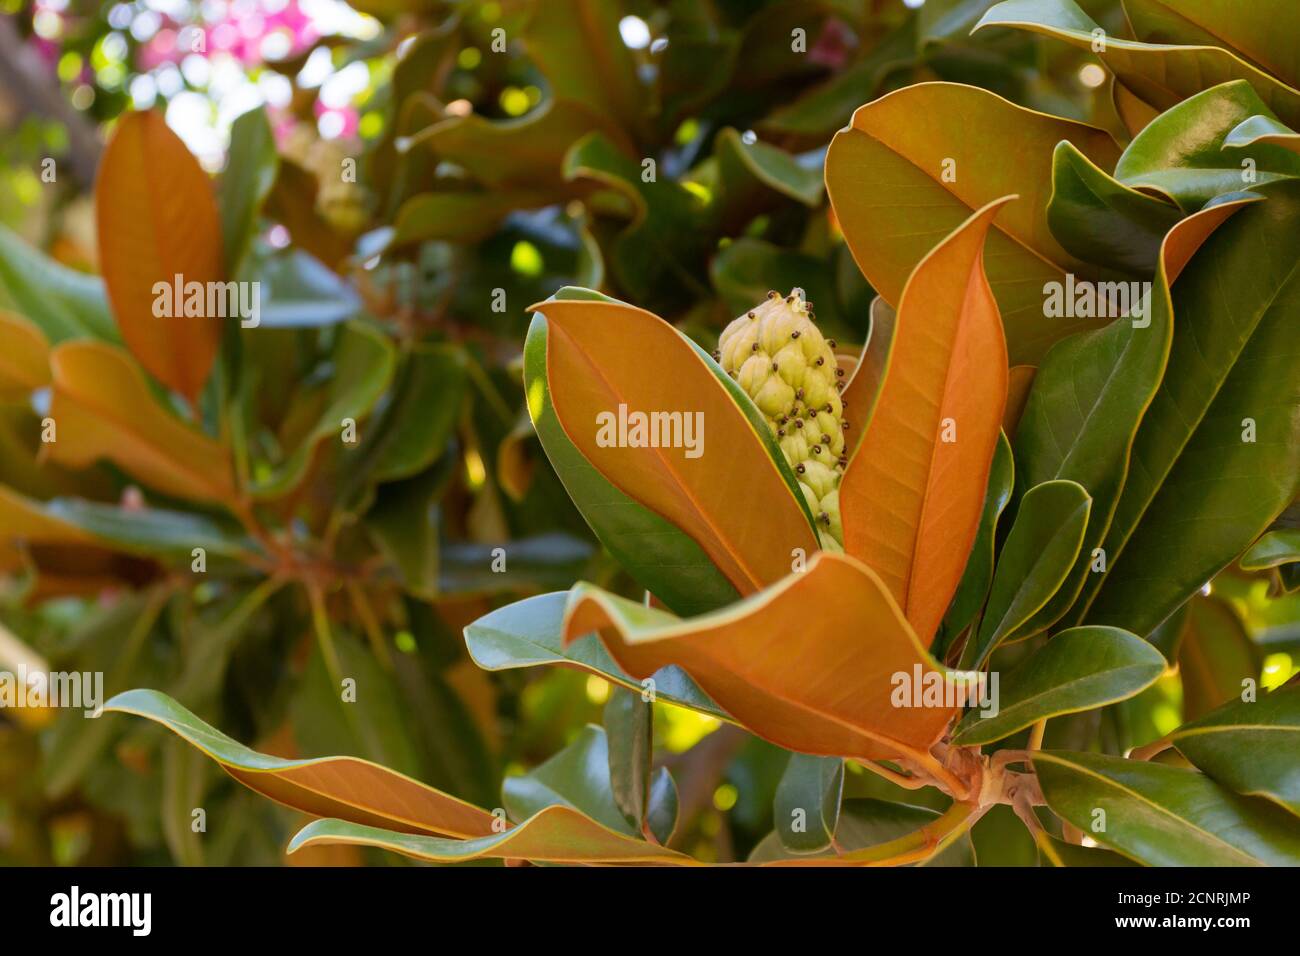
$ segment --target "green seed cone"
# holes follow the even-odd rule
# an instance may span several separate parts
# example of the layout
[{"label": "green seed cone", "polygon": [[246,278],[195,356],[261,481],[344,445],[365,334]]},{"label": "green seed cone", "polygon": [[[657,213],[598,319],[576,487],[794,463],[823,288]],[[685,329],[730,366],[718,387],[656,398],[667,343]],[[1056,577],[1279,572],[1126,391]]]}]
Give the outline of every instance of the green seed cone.
[{"label": "green seed cone", "polygon": [[803,290],[796,288],[785,298],[772,291],[763,303],[731,322],[720,335],[718,357],[722,368],[733,376],[760,409],[797,478],[820,531],[823,546],[829,550],[842,550],[838,488],[843,469],[841,460],[845,447],[841,386],[832,345],[817,329],[810,303],[805,300]]}]

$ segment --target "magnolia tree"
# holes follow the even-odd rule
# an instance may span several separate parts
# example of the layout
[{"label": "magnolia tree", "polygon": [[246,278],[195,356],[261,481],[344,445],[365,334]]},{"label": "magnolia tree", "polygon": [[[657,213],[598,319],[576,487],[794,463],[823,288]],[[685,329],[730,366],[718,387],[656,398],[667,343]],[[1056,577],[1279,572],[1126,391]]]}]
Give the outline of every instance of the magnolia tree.
[{"label": "magnolia tree", "polygon": [[[385,24],[369,50],[389,65],[355,141],[312,132],[313,99],[239,116],[216,183],[156,111],[130,110],[114,119],[94,183],[96,277],[0,232],[0,395],[4,400],[0,564],[13,582],[2,655],[47,674],[44,696],[24,692],[14,750],[39,771],[16,802],[69,801],[97,827],[131,801],[129,840],[183,862],[259,862],[288,853],[348,863],[387,851],[421,861],[695,865],[1240,865],[1300,863],[1300,595],[1300,63],[1300,9],[1288,0],[1097,3],[1068,0],[837,4],[778,0],[741,12],[700,5],[553,1],[455,5],[414,15],[358,3]],[[74,672],[112,698],[63,710]]]}]

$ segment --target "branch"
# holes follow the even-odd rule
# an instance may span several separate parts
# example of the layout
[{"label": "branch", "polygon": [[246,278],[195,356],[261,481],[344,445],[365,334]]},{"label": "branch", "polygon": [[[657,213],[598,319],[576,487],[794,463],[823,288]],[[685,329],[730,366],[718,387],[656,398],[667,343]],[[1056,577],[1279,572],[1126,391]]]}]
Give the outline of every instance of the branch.
[{"label": "branch", "polygon": [[67,128],[69,140],[68,162],[76,179],[87,188],[93,184],[102,146],[95,125],[63,98],[56,78],[35,50],[23,41],[11,16],[0,16],[0,87],[12,92],[16,107],[23,113],[57,120]]}]

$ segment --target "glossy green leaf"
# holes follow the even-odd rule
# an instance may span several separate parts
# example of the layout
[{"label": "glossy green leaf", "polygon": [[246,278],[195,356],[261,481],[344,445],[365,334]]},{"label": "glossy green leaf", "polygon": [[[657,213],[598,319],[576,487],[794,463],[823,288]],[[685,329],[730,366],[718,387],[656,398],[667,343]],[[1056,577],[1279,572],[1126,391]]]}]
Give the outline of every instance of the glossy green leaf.
[{"label": "glossy green leaf", "polygon": [[[527,774],[506,778],[503,787],[504,806],[515,821],[523,821],[549,806],[560,805],[570,807],[613,831],[632,837],[641,838],[641,825],[629,822],[620,808],[611,785],[609,744],[606,731],[594,725],[586,725],[571,744]],[[661,767],[653,773],[648,781],[646,822],[659,844],[666,844],[676,824],[677,808],[676,785],[667,769]]]},{"label": "glossy green leaf", "polygon": [[242,113],[231,125],[226,170],[220,182],[219,205],[224,245],[224,258],[227,274],[232,278],[237,277],[256,232],[261,211],[275,183],[279,162],[272,130],[264,106]]},{"label": "glossy green leaf", "polygon": [[449,116],[399,143],[399,151],[427,149],[440,161],[454,163],[487,189],[497,192],[549,190],[555,202],[576,193],[573,184],[565,180],[562,161],[571,145],[595,129],[610,137],[627,153],[631,148],[617,126],[607,121],[589,105],[573,100],[552,98],[519,119],[490,120],[476,113]]},{"label": "glossy green leaf", "polygon": [[814,853],[826,849],[835,837],[839,820],[844,781],[844,762],[842,758],[792,753],[777,788],[773,808],[775,830],[783,847],[794,854]]},{"label": "glossy green leaf", "polygon": [[387,248],[395,250],[418,243],[436,240],[460,243],[472,243],[484,240],[496,232],[502,221],[515,210],[541,208],[552,203],[556,197],[546,189],[516,189],[509,190],[453,191],[420,193],[405,201],[395,217]]},{"label": "glossy green leaf", "polygon": [[1039,849],[1032,836],[1009,804],[999,804],[989,808],[972,827],[970,837],[978,867],[1002,867],[1006,866],[1031,867],[1040,865]]},{"label": "glossy green leaf", "polygon": [[825,138],[848,123],[855,109],[877,95],[889,74],[917,61],[915,20],[909,18],[905,23],[884,37],[857,61],[824,82],[803,92],[789,103],[779,106],[761,121],[760,129],[772,135],[793,137],[806,143],[823,143]]},{"label": "glossy green leaf", "polygon": [[627,823],[640,833],[650,805],[653,747],[653,707],[648,695],[615,685],[611,691],[602,715],[608,749],[608,772],[613,800]]},{"label": "glossy green leaf", "polygon": [[363,434],[361,422],[388,388],[394,372],[395,351],[389,339],[373,327],[360,322],[351,322],[341,326],[334,348],[326,404],[308,434],[284,460],[254,482],[254,494],[260,498],[274,498],[292,491],[305,476],[318,444],[329,436],[341,442],[346,419],[356,424],[358,437]]},{"label": "glossy green leaf", "polygon": [[1128,478],[1104,543],[1109,569],[1087,611],[1087,623],[1110,623],[1146,635],[1207,580],[1246,549],[1300,492],[1300,418],[1293,413],[1300,400],[1300,341],[1293,333],[1300,308],[1300,274],[1293,251],[1300,242],[1300,183],[1286,182],[1259,188],[1268,201],[1245,206],[1206,240],[1176,281],[1172,295],[1176,330],[1166,371],[1134,441]]},{"label": "glossy green leaf", "polygon": [[814,162],[802,161],[779,147],[760,141],[746,142],[737,130],[729,127],[722,130],[715,139],[714,158],[692,170],[692,179],[711,192],[710,213],[725,232],[739,231],[755,214],[771,208],[783,197],[813,208],[820,204],[824,189],[820,157]]},{"label": "glossy green leaf", "polygon": [[1031,758],[1049,808],[1097,842],[1142,863],[1160,866],[1300,865],[1300,831],[1291,815],[1273,803],[1233,793],[1197,771],[1104,755],[1040,750]]},{"label": "glossy green leaf", "polygon": [[1241,79],[1248,81],[1273,112],[1292,125],[1300,120],[1300,92],[1220,46],[1174,46],[1145,43],[1107,35],[1094,21],[1072,0],[1007,0],[992,7],[975,28],[1008,27],[1030,30],[1091,51],[1099,36],[1106,42],[1097,54],[1131,92],[1162,111],[1197,93],[1230,80]]},{"label": "glossy green leaf", "polygon": [[992,743],[1044,719],[1062,714],[1094,709],[1133,696],[1158,679],[1165,672],[1165,659],[1151,644],[1119,628],[1079,627],[1060,632],[1007,675],[999,688],[996,713],[986,717],[977,709],[970,710],[955,729],[952,743],[963,746]]},{"label": "glossy green leaf", "polygon": [[259,328],[313,328],[340,323],[356,316],[362,309],[361,300],[353,286],[310,254],[293,248],[267,262],[260,275],[263,295]]},{"label": "glossy green leaf", "polygon": [[[749,857],[749,863],[765,863],[783,860],[833,859],[842,853],[851,853],[904,837],[939,818],[937,811],[923,807],[868,798],[852,798],[844,801],[835,835],[836,849],[829,848],[813,853],[794,853],[784,847],[779,834],[775,831],[758,844]],[[975,862],[969,835],[963,837],[921,865],[926,866],[970,866]]]},{"label": "glossy green leaf", "polygon": [[109,308],[105,287],[101,279],[64,266],[30,246],[6,226],[0,224],[0,304],[16,311],[39,327],[51,344],[82,337],[121,341]]},{"label": "glossy green leaf", "polygon": [[118,694],[105,705],[105,710],[138,715],[156,721],[211,757],[231,776],[249,788],[283,804],[317,816],[335,814],[366,826],[380,823],[414,833],[438,833],[461,837],[479,836],[492,833],[495,819],[490,813],[387,768],[351,756],[290,760],[259,753],[221,733],[161,692],[140,689]]},{"label": "glossy green leaf", "polygon": [[[593,548],[586,539],[558,532],[550,532],[498,544],[467,542],[444,542],[441,549],[440,587],[445,595],[497,594],[503,591],[536,591],[564,587],[579,577],[592,558]],[[504,570],[493,570],[499,566],[498,557],[503,559]]]},{"label": "glossy green leaf", "polygon": [[387,485],[363,519],[364,526],[381,552],[396,570],[403,586],[410,593],[429,599],[437,598],[441,589],[438,502],[451,476],[451,468],[439,466],[419,475]]},{"label": "glossy green leaf", "polygon": [[1160,245],[1165,234],[1182,216],[1181,211],[1171,203],[1131,188],[1103,171],[1068,141],[1061,141],[1054,150],[1052,177],[1053,189],[1047,212],[1052,233],[1065,249],[1082,260],[1116,268],[1144,277],[1155,271]]},{"label": "glossy green leaf", "polygon": [[730,316],[738,316],[762,301],[770,289],[804,288],[808,301],[815,303],[818,328],[831,336],[849,333],[850,327],[839,305],[834,274],[825,257],[805,253],[756,238],[740,237],[719,250],[710,263],[710,277]]},{"label": "glossy green leaf", "polygon": [[1259,654],[1233,605],[1217,597],[1197,595],[1188,602],[1179,638],[1177,659],[1182,680],[1184,720],[1193,720],[1208,714],[1226,702],[1238,700],[1246,688],[1257,686],[1260,665]]},{"label": "glossy green leaf", "polygon": [[1169,736],[1170,742],[1201,770],[1225,786],[1239,793],[1265,797],[1300,815],[1300,706],[1300,684],[1291,684],[1274,690],[1261,698],[1249,701],[1235,700],[1200,719],[1182,725]]},{"label": "glossy green leaf", "polygon": [[404,714],[394,677],[361,642],[338,630],[332,635],[327,657],[318,646],[313,652],[290,703],[289,714],[299,753],[330,753],[367,759],[398,773],[419,778],[425,776],[420,756]]},{"label": "glossy green leaf", "polygon": [[221,557],[246,561],[259,550],[252,540],[230,522],[217,520],[197,513],[151,508],[128,510],[112,505],[70,498],[57,498],[45,503],[44,510],[51,516],[80,528],[117,550],[144,556],[156,556],[189,565],[194,558],[193,549],[204,549],[207,559]]},{"label": "glossy green leaf", "polygon": [[[801,753],[872,760],[907,758],[922,763],[957,711],[953,696],[972,685],[975,675],[951,672],[929,656],[878,575],[851,556],[821,550],[801,569],[731,607],[687,620],[622,597],[583,581],[571,588],[564,625],[565,641],[579,640],[595,630],[618,663],[635,677],[648,678],[669,664],[678,665],[747,729],[763,739]],[[907,700],[898,675],[915,675],[907,684],[915,695],[925,686],[926,700]],[[790,655],[790,634],[799,634],[800,654]],[[952,688],[935,701],[929,690]]]},{"label": "glossy green leaf", "polygon": [[1125,13],[1137,37],[1146,43],[1221,46],[1262,67],[1285,82],[1300,88],[1300,55],[1291,39],[1300,34],[1300,9],[1290,0],[1252,0],[1247,10],[1234,0],[1124,0]]},{"label": "glossy green leaf", "polygon": [[341,484],[340,498],[351,497],[359,483],[366,479],[384,482],[412,477],[429,467],[444,452],[456,426],[468,380],[468,358],[462,350],[453,346],[418,344],[405,351],[402,365],[394,380],[389,401],[366,431],[357,452],[355,463]]},{"label": "glossy green leaf", "polygon": [[1248,83],[1239,79],[1208,89],[1167,110],[1140,132],[1122,154],[1115,168],[1115,178],[1127,186],[1160,191],[1188,211],[1199,209],[1214,198],[1300,175],[1300,155],[1263,141],[1246,148],[1224,149],[1225,140],[1239,124],[1256,115],[1271,115],[1268,107]]},{"label": "glossy green leaf", "polygon": [[202,866],[204,861],[203,835],[194,830],[194,808],[203,806],[203,799],[212,767],[202,754],[179,739],[172,738],[166,741],[162,751],[162,788],[160,812],[163,832],[168,848],[177,862],[183,866]]},{"label": "glossy green leaf", "polygon": [[167,693],[184,707],[204,712],[220,694],[232,652],[256,622],[258,613],[285,583],[270,577],[250,588],[233,590],[230,595],[198,610],[187,624],[188,649],[178,674],[166,687]]},{"label": "glossy green leaf", "polygon": [[[471,657],[479,667],[491,671],[547,665],[573,666],[639,692],[646,688],[616,665],[595,634],[581,638],[565,647],[562,640],[564,612],[568,597],[567,592],[556,592],[525,599],[490,612],[465,628],[465,641]],[[653,675],[655,698],[725,720],[730,720],[679,667],[667,667]]]},{"label": "glossy green leaf", "polygon": [[465,39],[461,31],[462,21],[453,15],[434,27],[420,30],[399,46],[389,86],[390,106],[388,121],[380,138],[369,155],[367,165],[368,177],[379,194],[379,206],[387,216],[424,181],[424,176],[431,176],[432,158],[424,151],[398,153],[397,144],[401,137],[414,134],[442,116],[439,103],[428,96],[440,94]]},{"label": "glossy green leaf", "polygon": [[[632,302],[660,314],[669,314],[689,300],[690,292],[703,293],[702,267],[713,244],[707,230],[702,229],[704,204],[678,181],[657,173],[648,178],[642,161],[632,158],[598,130],[576,142],[565,157],[564,172],[568,180],[591,184],[609,192],[622,208],[618,216],[627,222],[606,247],[611,272]],[[588,203],[600,210],[599,197],[593,197]]]},{"label": "glossy green leaf", "polygon": [[[145,677],[148,645],[165,603],[161,594],[156,591],[127,595],[106,607],[93,610],[72,632],[72,644],[77,649],[69,670],[103,674],[103,693],[111,695],[129,687],[134,681]],[[102,714],[92,718],[86,717],[86,708],[65,708],[60,710],[52,726],[46,731],[40,781],[46,796],[51,799],[64,798],[82,782],[122,729]],[[99,701],[107,712],[112,702]]]},{"label": "glossy green leaf", "polygon": [[667,48],[660,53],[656,78],[656,92],[662,105],[664,128],[673,129],[685,116],[709,103],[711,99],[723,91],[733,75],[741,42],[740,30],[718,29],[716,21],[704,7],[685,6],[675,9],[664,30]]},{"label": "glossy green leaf", "polygon": [[1240,560],[1241,568],[1248,570],[1260,570],[1300,561],[1300,529],[1284,528],[1266,532],[1250,547]]},{"label": "glossy green leaf", "polygon": [[482,695],[491,681],[483,674],[477,688],[464,682],[453,666],[449,670],[433,648],[425,647],[422,653],[390,653],[394,677],[401,696],[404,721],[421,756],[421,778],[431,785],[483,807],[498,807],[502,772],[491,723],[486,721],[481,707],[486,698]]},{"label": "glossy green leaf", "polygon": [[619,30],[620,8],[600,0],[554,0],[531,5],[531,15],[524,28],[523,41],[529,55],[541,69],[554,96],[582,103],[599,115],[630,130],[636,139],[643,135],[649,89],[641,81],[632,52],[622,40]]},{"label": "glossy green leaf", "polygon": [[1080,484],[1066,480],[1053,480],[1033,486],[1021,499],[1018,511],[999,556],[985,610],[976,635],[969,641],[962,657],[964,667],[977,670],[1000,643],[1008,638],[1029,636],[1025,629],[1061,586],[1077,557],[1093,501]]},{"label": "glossy green leaf", "polygon": [[917,10],[918,44],[923,47],[932,44],[967,40],[971,31],[980,18],[996,0],[928,0]]},{"label": "glossy green leaf", "polygon": [[1118,288],[1117,311],[1127,313],[1102,329],[1072,336],[1053,347],[1038,370],[1017,430],[1015,446],[1023,487],[1054,479],[1075,480],[1093,496],[1093,505],[1080,554],[1070,575],[1042,613],[1042,620],[1055,621],[1075,600],[1091,573],[1097,583],[1105,569],[1105,553],[1099,550],[1128,472],[1130,452],[1138,427],[1164,374],[1174,327],[1169,284],[1197,248],[1225,219],[1253,200],[1243,199],[1199,212],[1176,224],[1162,241],[1156,273],[1149,293],[1135,284]]},{"label": "glossy green leaf", "polygon": [[692,866],[700,865],[689,856],[613,831],[567,806],[555,805],[546,808],[519,825],[489,836],[460,840],[412,835],[333,819],[318,820],[303,828],[289,843],[288,852],[292,853],[307,846],[336,843],[378,847],[428,862],[441,863],[460,863],[483,859],[523,859],[542,862],[597,864],[646,864]]},{"label": "glossy green leaf", "polygon": [[1097,847],[1087,847],[1065,842],[1049,835],[1047,839],[1052,850],[1065,867],[1135,867],[1139,864],[1125,856]]},{"label": "glossy green leaf", "polygon": [[1248,147],[1261,142],[1275,145],[1296,152],[1300,152],[1300,135],[1270,116],[1255,115],[1244,120],[1227,135],[1223,145],[1230,148]]},{"label": "glossy green leaf", "polygon": [[[567,491],[598,538],[634,579],[671,609],[686,615],[701,613],[733,602],[739,595],[696,542],[660,516],[643,507],[607,480],[573,445],[555,415],[546,380],[547,321],[538,313],[532,320],[525,345],[525,386],[529,412],[546,454]],[[560,297],[580,297],[583,292],[561,290]]]},{"label": "glossy green leaf", "polygon": [[948,609],[932,651],[941,657],[954,639],[971,624],[987,599],[994,572],[995,540],[998,521],[1011,498],[1014,481],[1015,461],[1006,436],[1002,433],[995,451],[976,537],[960,582]]},{"label": "glossy green leaf", "polygon": [[1187,614],[1195,599],[1172,614],[1154,630],[1147,635],[1145,639],[1160,651],[1169,665],[1177,665],[1180,647],[1184,633]]}]

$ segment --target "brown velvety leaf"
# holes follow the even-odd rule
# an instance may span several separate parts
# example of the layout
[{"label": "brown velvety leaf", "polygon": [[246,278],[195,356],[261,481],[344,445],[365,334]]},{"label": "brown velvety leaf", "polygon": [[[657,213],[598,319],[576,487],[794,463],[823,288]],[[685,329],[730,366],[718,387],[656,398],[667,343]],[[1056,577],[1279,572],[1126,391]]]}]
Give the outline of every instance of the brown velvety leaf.
[{"label": "brown velvety leaf", "polygon": [[[621,303],[585,300],[552,300],[532,306],[548,320],[547,369],[551,397],[558,419],[575,447],[614,485],[691,536],[741,594],[751,594],[789,572],[792,549],[814,552],[819,545],[810,524],[767,447],[713,370],[684,335],[649,312]],[[677,412],[703,423],[698,457],[688,457],[685,447],[601,447],[601,416],[618,415],[621,405],[630,413]]]},{"label": "brown velvety leaf", "polygon": [[224,279],[222,232],[210,179],[158,111],[127,113],[120,118],[102,157],[95,193],[100,265],[115,319],[129,350],[152,376],[193,401],[201,391],[217,355],[223,320],[210,314],[187,318],[182,303],[173,302],[171,317],[155,316],[156,282],[173,286],[178,275],[183,283],[216,283]]},{"label": "brown velvety leaf", "polygon": [[802,572],[794,573],[756,596],[711,614],[683,620],[581,583],[572,591],[563,629],[566,643],[596,630],[621,668],[641,680],[672,663],[684,669],[709,696],[753,733],[789,749],[805,753],[886,760],[903,756],[922,759],[944,730],[955,711],[945,706],[895,706],[897,675],[906,675],[909,687],[917,673],[934,676],[943,669],[926,652],[877,575],[860,562],[840,554],[820,552]]},{"label": "brown velvety leaf", "polygon": [[1068,140],[1102,169],[1113,169],[1121,151],[1108,133],[1090,126],[1025,109],[983,89],[951,83],[920,83],[888,94],[857,109],[851,125],[835,134],[826,158],[826,183],[835,213],[854,258],[866,278],[885,300],[896,306],[908,277],[929,251],[980,208],[1004,195],[1017,194],[1022,200],[1001,214],[988,239],[987,274],[1002,316],[1011,362],[1035,364],[1055,341],[1075,331],[1104,324],[1105,320],[1085,318],[1043,321],[1043,284],[1063,280],[1066,272],[1090,280],[1098,278],[1098,269],[1067,254],[1052,234],[1045,214],[1052,187],[1052,152],[1059,141]]},{"label": "brown velvety leaf", "polygon": [[984,242],[991,223],[1009,197],[987,204],[939,245],[916,267],[901,295],[888,368],[861,446],[849,464],[839,490],[846,551],[878,573],[923,642],[932,638],[957,588],[978,527],[988,476],[1007,398],[1007,358],[999,312],[984,272]]},{"label": "brown velvety leaf", "polygon": [[494,833],[497,820],[491,813],[401,774],[365,760],[346,756],[291,760],[258,753],[217,731],[166,695],[152,690],[132,690],[116,696],[105,705],[105,710],[138,715],[156,721],[211,757],[236,780],[273,800],[318,817],[335,817],[355,823],[415,834],[438,834],[462,838],[485,836]]},{"label": "brown velvety leaf", "polygon": [[236,497],[228,450],[170,413],[155,399],[139,369],[121,349],[102,343],[80,340],[63,343],[51,353],[54,386],[50,415],[56,423],[56,440],[46,446],[53,462],[82,468],[101,458],[109,459],[131,475],[167,494],[194,500],[228,503]]},{"label": "brown velvety leaf", "polygon": [[17,314],[0,310],[0,400],[22,400],[33,391],[49,384],[49,345],[44,335],[36,325]]}]

